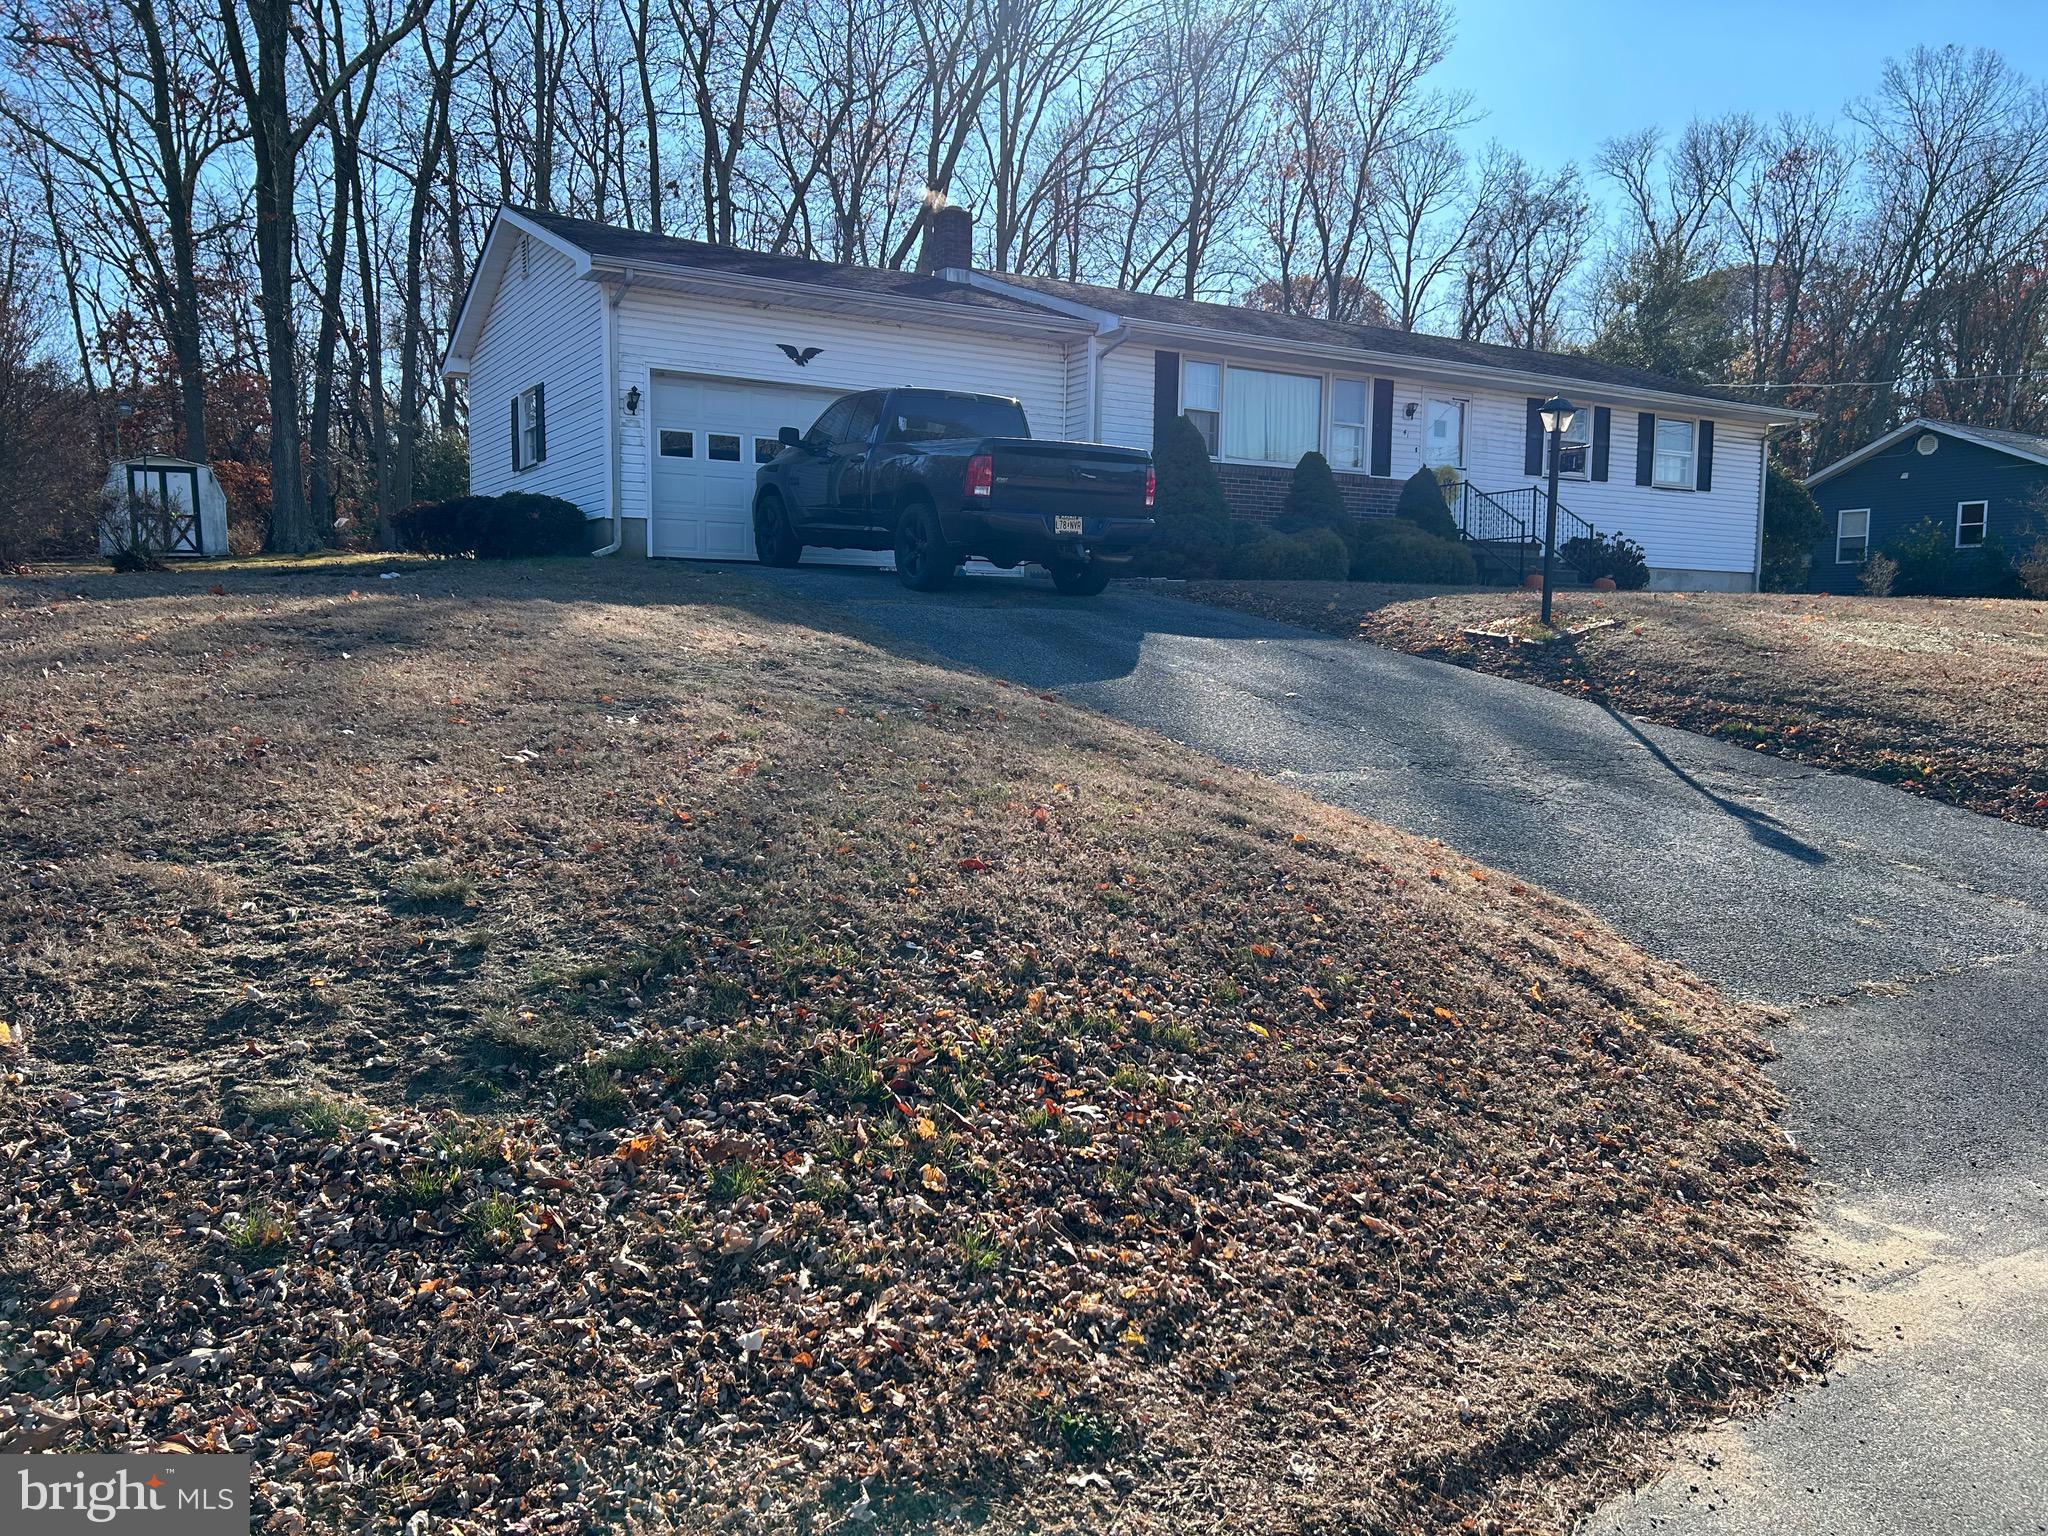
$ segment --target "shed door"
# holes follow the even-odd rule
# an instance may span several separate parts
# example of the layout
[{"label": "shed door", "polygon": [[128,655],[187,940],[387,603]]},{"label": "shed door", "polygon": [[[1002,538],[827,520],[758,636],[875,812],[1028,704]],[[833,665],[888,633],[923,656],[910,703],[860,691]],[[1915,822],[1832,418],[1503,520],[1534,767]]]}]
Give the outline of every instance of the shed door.
[{"label": "shed door", "polygon": [[[756,468],[780,451],[777,434],[785,424],[804,431],[842,391],[704,379],[656,374],[652,390],[652,493],[648,551],[653,556],[717,560],[754,560],[752,509]],[[852,550],[806,552],[806,561],[866,565],[890,563],[890,556]]]},{"label": "shed door", "polygon": [[203,553],[199,527],[197,469],[187,466],[129,465],[128,470],[129,509],[137,544],[162,553],[195,555]]}]

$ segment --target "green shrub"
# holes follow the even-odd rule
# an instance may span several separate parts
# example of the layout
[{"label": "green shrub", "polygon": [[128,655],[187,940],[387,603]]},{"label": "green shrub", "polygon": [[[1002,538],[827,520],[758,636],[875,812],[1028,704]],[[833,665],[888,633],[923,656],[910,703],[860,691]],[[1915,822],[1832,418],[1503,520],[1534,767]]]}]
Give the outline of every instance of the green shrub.
[{"label": "green shrub", "polygon": [[460,496],[440,502],[417,502],[401,510],[394,525],[405,548],[423,553],[495,559],[579,553],[585,541],[585,519],[580,509],[563,499],[516,491],[500,496]]},{"label": "green shrub", "polygon": [[1885,547],[1884,554],[1897,563],[1898,571],[1893,586],[1894,595],[1953,596],[2003,596],[2017,592],[2021,581],[2004,546],[1993,538],[1974,550],[1955,547],[1953,526],[1944,520],[1928,519]]},{"label": "green shrub", "polygon": [[1575,536],[1564,543],[1559,552],[1563,561],[1589,583],[1604,576],[1612,579],[1619,590],[1638,590],[1648,585],[1649,575],[1645,552],[1640,544],[1624,535],[1596,531],[1592,534]]},{"label": "green shrub", "polygon": [[1342,537],[1330,528],[1324,527],[1293,534],[1271,534],[1234,551],[1227,574],[1239,580],[1345,580],[1351,564],[1351,552]]},{"label": "green shrub", "polygon": [[1318,452],[1311,451],[1303,456],[1295,467],[1281,513],[1274,523],[1274,531],[1281,534],[1299,534],[1320,529],[1330,530],[1341,536],[1348,535],[1356,519],[1344,502],[1333,473],[1326,459]]},{"label": "green shrub", "polygon": [[1764,512],[1762,584],[1767,591],[1797,591],[1807,584],[1815,545],[1826,529],[1826,517],[1804,484],[1774,458],[1768,465]]},{"label": "green shrub", "polygon": [[1230,536],[1229,509],[1200,431],[1184,417],[1177,417],[1155,448],[1155,535],[1140,558],[1139,568],[1144,574],[1196,578],[1216,575],[1225,563]]},{"label": "green shrub", "polygon": [[1445,498],[1443,488],[1434,470],[1424,466],[1410,476],[1401,489],[1395,515],[1439,540],[1457,540],[1459,531]]},{"label": "green shrub", "polygon": [[1350,575],[1352,580],[1450,585],[1471,585],[1477,580],[1474,559],[1461,541],[1433,536],[1410,522],[1399,518],[1362,518],[1354,538]]}]

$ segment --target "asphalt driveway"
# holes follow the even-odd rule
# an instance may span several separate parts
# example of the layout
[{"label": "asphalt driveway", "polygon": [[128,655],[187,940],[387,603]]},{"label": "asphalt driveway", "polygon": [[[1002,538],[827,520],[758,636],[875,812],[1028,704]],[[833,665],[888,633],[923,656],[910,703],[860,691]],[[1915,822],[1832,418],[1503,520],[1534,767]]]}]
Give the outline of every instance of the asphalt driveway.
[{"label": "asphalt driveway", "polygon": [[1696,1438],[1667,1477],[1597,1513],[1588,1533],[1947,1533],[1968,1536],[2048,1531],[2048,889],[2048,835],[1622,716],[1594,703],[1133,588],[1090,601],[1059,598],[1044,581],[972,576],[940,596],[912,595],[883,573],[803,569],[745,573],[799,593],[817,621],[903,651],[1047,689],[1447,845],[1582,902],[1647,949],[1678,958],[1729,991],[1793,1007],[1774,1071],[1792,1098],[1788,1128],[1812,1154],[1822,1197],[1817,1252],[1838,1265],[1837,1300],[1861,1338],[1830,1377],[1763,1417]]}]

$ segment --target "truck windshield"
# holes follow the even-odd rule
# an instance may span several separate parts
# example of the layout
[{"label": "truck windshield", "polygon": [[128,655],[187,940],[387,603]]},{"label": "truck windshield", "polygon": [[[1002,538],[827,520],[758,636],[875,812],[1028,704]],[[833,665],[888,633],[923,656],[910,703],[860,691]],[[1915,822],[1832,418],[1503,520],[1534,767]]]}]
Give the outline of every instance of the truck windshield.
[{"label": "truck windshield", "polygon": [[892,400],[888,437],[898,441],[923,442],[965,438],[1028,438],[1029,428],[1021,406],[1010,400],[933,392],[900,394]]}]

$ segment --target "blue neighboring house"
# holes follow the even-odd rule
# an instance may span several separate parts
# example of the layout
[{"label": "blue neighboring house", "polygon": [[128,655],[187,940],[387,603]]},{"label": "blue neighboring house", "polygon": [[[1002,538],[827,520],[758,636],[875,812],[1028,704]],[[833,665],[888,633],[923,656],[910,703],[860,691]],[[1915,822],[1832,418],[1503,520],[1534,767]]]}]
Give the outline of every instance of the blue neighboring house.
[{"label": "blue neighboring house", "polygon": [[1815,551],[1809,586],[1818,591],[1854,594],[1867,555],[1891,547],[1930,519],[1947,531],[1962,562],[1994,550],[2009,561],[2023,557],[2048,531],[2048,436],[1990,429],[1920,418],[1909,422],[1811,475],[1805,482],[1826,517],[1827,530]]}]

